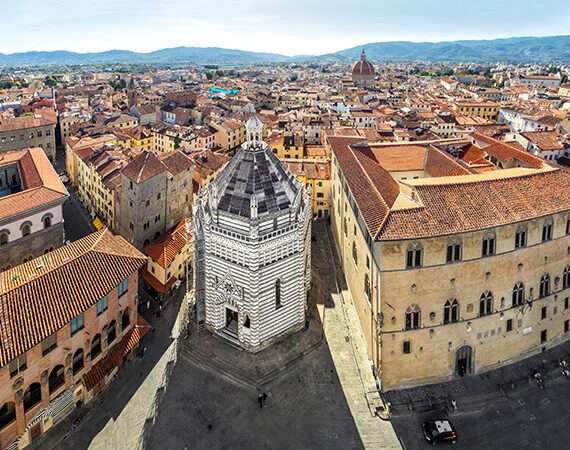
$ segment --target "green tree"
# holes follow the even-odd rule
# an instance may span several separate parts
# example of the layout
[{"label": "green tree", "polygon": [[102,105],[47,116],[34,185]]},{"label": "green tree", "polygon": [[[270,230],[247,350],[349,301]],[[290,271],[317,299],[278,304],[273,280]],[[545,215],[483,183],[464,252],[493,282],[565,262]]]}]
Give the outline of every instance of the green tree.
[{"label": "green tree", "polygon": [[49,87],[54,87],[57,85],[58,81],[55,77],[51,76],[52,77],[46,77],[44,81],[46,86]]},{"label": "green tree", "polygon": [[182,141],[179,134],[177,134],[174,138],[174,150],[176,150],[180,148],[180,145]]},{"label": "green tree", "polygon": [[290,81],[294,82],[295,81],[298,79],[298,76],[294,74],[295,75],[291,75],[290,77]]},{"label": "green tree", "polygon": [[8,89],[12,88],[15,84],[13,81],[7,80],[5,81],[0,81],[0,89]]},{"label": "green tree", "polygon": [[568,76],[567,74],[563,74],[561,78],[561,84],[569,83],[568,82]]},{"label": "green tree", "polygon": [[214,73],[212,72],[206,72],[206,76],[208,80],[212,80],[214,76]]}]

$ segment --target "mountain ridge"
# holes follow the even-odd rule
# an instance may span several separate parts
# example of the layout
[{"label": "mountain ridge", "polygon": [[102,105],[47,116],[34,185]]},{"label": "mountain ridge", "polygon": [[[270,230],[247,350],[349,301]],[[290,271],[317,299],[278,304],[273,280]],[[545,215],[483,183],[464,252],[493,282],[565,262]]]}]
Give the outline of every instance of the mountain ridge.
[{"label": "mountain ridge", "polygon": [[489,40],[466,40],[430,42],[393,41],[369,43],[322,55],[304,55],[291,57],[275,53],[257,52],[217,47],[193,47],[181,46],[162,49],[144,53],[117,49],[100,52],[77,53],[65,50],[47,51],[33,51],[8,54],[0,53],[0,66],[73,65],[106,64],[118,63],[131,64],[137,63],[160,64],[190,63],[201,64],[240,64],[263,63],[327,62],[348,63],[358,59],[364,47],[368,58],[373,61],[411,62],[416,61],[447,62],[490,62],[531,63],[570,62],[570,35],[561,36],[500,38]]}]

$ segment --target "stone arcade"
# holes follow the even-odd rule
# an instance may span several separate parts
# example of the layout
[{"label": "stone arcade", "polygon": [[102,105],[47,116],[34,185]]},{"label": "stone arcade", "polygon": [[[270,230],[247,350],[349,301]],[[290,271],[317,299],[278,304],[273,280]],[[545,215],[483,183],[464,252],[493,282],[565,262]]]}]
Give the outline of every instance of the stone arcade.
[{"label": "stone arcade", "polygon": [[196,295],[199,318],[201,308],[205,313],[205,325],[207,329],[237,343],[246,349],[255,352],[270,345],[278,339],[304,327],[307,292],[310,282],[311,192],[287,169],[262,140],[262,122],[253,114],[246,124],[247,141],[207,189],[205,193],[200,192],[195,212]]}]

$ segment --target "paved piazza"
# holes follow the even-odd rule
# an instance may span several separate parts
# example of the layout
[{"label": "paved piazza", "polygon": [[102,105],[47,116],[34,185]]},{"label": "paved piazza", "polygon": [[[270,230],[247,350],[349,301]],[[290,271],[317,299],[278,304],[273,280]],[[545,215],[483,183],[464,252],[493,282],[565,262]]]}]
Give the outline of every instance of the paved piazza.
[{"label": "paved piazza", "polygon": [[[314,276],[309,328],[285,343],[274,346],[258,361],[206,333],[186,340],[178,340],[180,293],[168,303],[161,317],[154,318],[155,304],[147,311],[145,291],[140,291],[143,301],[140,312],[155,328],[142,342],[146,354],[127,363],[115,380],[92,402],[75,410],[60,424],[33,444],[32,448],[89,449],[169,449],[268,448],[287,449],[310,448],[352,449],[369,448],[428,448],[421,432],[421,423],[430,418],[449,417],[457,428],[459,439],[456,448],[477,449],[566,449],[570,440],[570,412],[567,405],[570,394],[570,382],[562,376],[557,364],[559,357],[570,361],[570,342],[523,361],[491,372],[442,384],[386,393],[386,399],[393,405],[391,422],[371,415],[375,400],[369,393],[374,391],[373,380],[367,370],[363,339],[347,306],[351,300],[342,278],[335,279],[334,260],[322,223],[315,225],[316,242],[312,244]],[[537,367],[545,374],[546,390],[539,390],[528,377]],[[256,398],[260,392],[267,392],[266,408],[260,408]],[[449,401],[457,399],[458,413],[449,412]],[[324,314],[324,337],[319,328]],[[305,355],[295,359],[296,350]]]},{"label": "paved piazza", "polygon": [[423,438],[420,425],[426,420],[442,417],[449,418],[457,430],[458,442],[453,448],[462,449],[494,449],[501,450],[508,449],[527,450],[540,448],[551,450],[568,449],[570,440],[570,411],[568,407],[568,401],[570,394],[570,382],[556,373],[552,379],[547,378],[545,391],[539,390],[533,382],[526,388],[508,395],[505,399],[497,399],[475,408],[453,414],[444,411],[428,412],[411,416],[394,418],[392,422],[406,449],[428,448],[429,444]]}]

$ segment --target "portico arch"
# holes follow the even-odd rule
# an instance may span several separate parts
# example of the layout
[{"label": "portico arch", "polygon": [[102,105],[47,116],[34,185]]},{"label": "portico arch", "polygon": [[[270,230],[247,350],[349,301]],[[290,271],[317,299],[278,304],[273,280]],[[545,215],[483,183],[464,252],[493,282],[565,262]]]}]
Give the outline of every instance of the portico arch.
[{"label": "portico arch", "polygon": [[470,344],[465,344],[456,349],[454,357],[454,376],[462,377],[473,373],[474,359],[474,349]]}]

